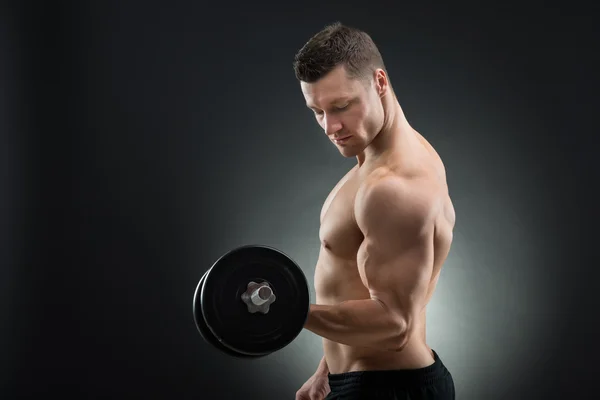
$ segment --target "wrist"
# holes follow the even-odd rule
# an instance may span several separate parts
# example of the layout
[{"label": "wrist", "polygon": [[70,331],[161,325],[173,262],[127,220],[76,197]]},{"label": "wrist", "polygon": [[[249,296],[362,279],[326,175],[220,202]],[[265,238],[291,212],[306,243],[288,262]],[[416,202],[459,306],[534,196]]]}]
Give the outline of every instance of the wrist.
[{"label": "wrist", "polygon": [[326,357],[323,357],[317,368],[316,373],[318,375],[328,375],[329,371],[325,358]]}]

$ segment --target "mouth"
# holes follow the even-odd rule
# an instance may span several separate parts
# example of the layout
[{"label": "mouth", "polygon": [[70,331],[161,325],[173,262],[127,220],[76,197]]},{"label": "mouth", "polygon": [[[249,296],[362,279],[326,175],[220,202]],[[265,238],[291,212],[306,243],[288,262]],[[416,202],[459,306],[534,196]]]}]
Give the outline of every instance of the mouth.
[{"label": "mouth", "polygon": [[347,135],[349,136],[345,136],[335,139],[337,138],[332,139],[332,141],[336,144],[343,144],[348,141],[349,137],[350,139],[352,135]]}]

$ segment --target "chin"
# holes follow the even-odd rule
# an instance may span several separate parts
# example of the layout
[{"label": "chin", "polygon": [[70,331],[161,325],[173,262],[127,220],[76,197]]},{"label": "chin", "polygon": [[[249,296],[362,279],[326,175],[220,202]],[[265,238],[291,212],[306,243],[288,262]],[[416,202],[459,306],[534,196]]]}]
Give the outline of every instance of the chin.
[{"label": "chin", "polygon": [[358,152],[353,147],[352,149],[348,148],[340,148],[338,149],[341,155],[346,158],[352,158],[357,156],[358,154]]}]

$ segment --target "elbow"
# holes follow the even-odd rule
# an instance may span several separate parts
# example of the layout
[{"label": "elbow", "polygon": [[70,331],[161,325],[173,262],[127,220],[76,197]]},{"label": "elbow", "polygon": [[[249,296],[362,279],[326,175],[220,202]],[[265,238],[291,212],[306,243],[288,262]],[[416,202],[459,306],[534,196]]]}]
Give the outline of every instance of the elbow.
[{"label": "elbow", "polygon": [[398,336],[397,336],[390,350],[394,352],[400,352],[404,350],[409,341],[409,337],[408,334],[403,334]]},{"label": "elbow", "polygon": [[397,352],[402,352],[407,345],[408,344],[412,334],[411,323],[404,321],[401,323],[397,325],[399,325],[396,330],[396,334],[393,337],[390,348],[390,351]]},{"label": "elbow", "polygon": [[403,312],[401,308],[397,307],[394,308],[388,307],[382,302],[383,307],[388,311],[387,318],[389,328],[386,342],[384,348],[393,352],[400,352],[406,347],[411,337],[414,325],[412,316],[408,312]]}]

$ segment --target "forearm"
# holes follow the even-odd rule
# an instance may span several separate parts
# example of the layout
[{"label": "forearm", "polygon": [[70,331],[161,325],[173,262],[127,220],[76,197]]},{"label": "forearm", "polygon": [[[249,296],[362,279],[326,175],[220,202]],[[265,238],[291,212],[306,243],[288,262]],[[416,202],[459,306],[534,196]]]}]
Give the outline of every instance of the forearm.
[{"label": "forearm", "polygon": [[398,318],[394,318],[381,302],[371,299],[365,300],[351,300],[332,306],[311,304],[309,314],[305,328],[320,336],[335,342],[351,346],[366,347],[371,347],[396,351],[401,349],[406,333],[405,324],[401,323]]}]

